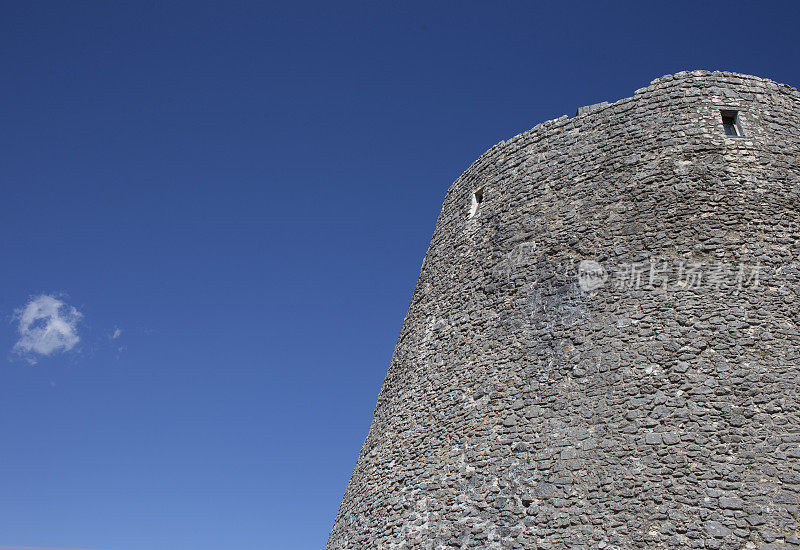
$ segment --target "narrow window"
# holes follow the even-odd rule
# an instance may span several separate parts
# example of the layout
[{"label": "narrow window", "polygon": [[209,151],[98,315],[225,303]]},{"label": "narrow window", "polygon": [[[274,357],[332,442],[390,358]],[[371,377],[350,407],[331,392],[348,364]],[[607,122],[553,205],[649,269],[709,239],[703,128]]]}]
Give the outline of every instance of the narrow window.
[{"label": "narrow window", "polygon": [[479,188],[473,192],[472,199],[471,207],[469,217],[471,218],[477,213],[479,206],[483,200],[483,188]]},{"label": "narrow window", "polygon": [[721,111],[721,114],[724,131],[726,136],[739,137],[743,135],[742,133],[737,111]]}]

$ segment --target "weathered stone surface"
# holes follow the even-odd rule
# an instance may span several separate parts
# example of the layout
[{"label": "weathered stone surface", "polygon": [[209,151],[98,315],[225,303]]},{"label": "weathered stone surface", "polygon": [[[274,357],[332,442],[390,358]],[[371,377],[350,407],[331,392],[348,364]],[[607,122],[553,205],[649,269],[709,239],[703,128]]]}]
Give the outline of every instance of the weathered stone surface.
[{"label": "weathered stone surface", "polygon": [[[800,93],[788,86],[748,75],[693,70],[659,78],[630,98],[582,110],[578,116],[547,121],[487,151],[449,188],[366,438],[328,541],[328,549],[685,548],[784,548],[800,541],[800,307]],[[720,110],[737,110],[743,138],[725,136]],[[480,188],[481,200],[470,217],[474,192]]]}]

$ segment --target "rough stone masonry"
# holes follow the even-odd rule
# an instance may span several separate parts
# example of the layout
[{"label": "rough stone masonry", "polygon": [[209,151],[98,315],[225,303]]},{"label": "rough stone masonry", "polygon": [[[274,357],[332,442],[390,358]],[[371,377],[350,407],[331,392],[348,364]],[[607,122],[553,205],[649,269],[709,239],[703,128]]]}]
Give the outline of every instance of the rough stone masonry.
[{"label": "rough stone masonry", "polygon": [[690,71],[659,78],[627,99],[580,109],[576,117],[550,120],[488,150],[448,190],[374,413],[374,417],[329,538],[327,549],[800,548],[800,299],[800,95],[795,88],[757,77],[725,72]]}]

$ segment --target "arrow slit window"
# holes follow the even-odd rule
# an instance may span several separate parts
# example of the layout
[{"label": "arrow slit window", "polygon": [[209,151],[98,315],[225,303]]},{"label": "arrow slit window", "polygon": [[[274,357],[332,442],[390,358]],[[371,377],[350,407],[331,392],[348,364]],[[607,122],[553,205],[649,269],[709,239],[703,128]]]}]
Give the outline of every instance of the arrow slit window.
[{"label": "arrow slit window", "polygon": [[721,111],[721,115],[723,127],[726,136],[733,137],[742,137],[743,135],[737,111]]},{"label": "arrow slit window", "polygon": [[479,188],[473,192],[472,199],[471,207],[470,209],[469,218],[472,218],[477,212],[479,207],[483,200],[483,188]]}]

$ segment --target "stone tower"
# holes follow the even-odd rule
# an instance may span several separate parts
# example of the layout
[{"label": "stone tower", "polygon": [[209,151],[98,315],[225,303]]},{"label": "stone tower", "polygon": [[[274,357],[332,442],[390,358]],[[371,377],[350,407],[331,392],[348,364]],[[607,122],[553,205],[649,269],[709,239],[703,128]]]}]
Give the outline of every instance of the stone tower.
[{"label": "stone tower", "polygon": [[329,537],[327,549],[686,548],[800,548],[800,175],[800,95],[795,88],[756,77],[724,72],[691,71],[659,78],[629,98],[579,109],[575,117],[550,120],[486,151],[448,190],[374,413],[374,418]]}]

